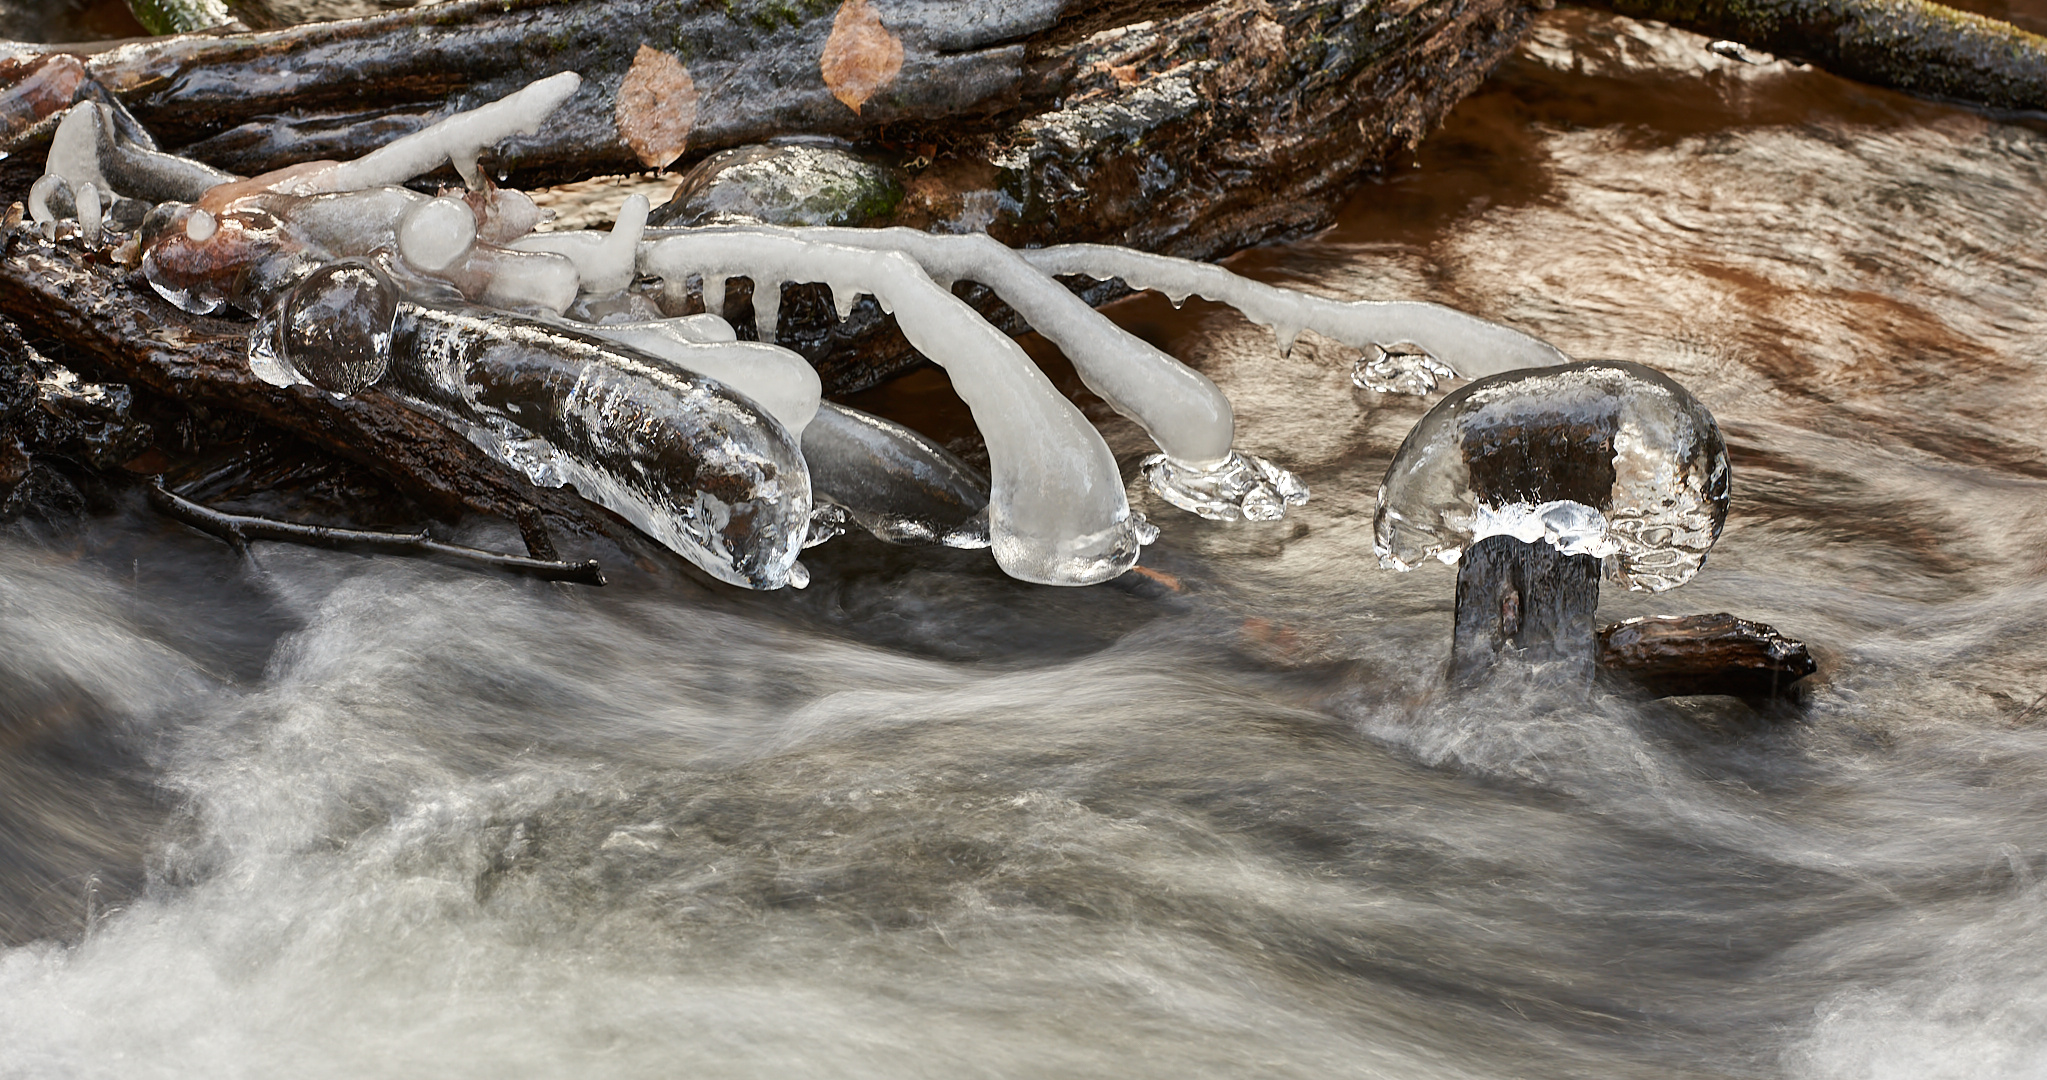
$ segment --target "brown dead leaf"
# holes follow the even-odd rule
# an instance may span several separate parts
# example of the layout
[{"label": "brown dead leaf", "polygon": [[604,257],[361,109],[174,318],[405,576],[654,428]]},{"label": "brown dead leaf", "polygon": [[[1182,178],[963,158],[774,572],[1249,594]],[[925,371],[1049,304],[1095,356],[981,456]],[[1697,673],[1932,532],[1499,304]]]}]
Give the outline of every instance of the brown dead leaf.
[{"label": "brown dead leaf", "polygon": [[820,67],[826,86],[836,98],[857,113],[871,96],[894,81],[901,69],[904,53],[900,38],[884,26],[878,13],[867,0],[843,0],[821,56]]},{"label": "brown dead leaf", "polygon": [[643,164],[651,168],[663,168],[682,155],[698,114],[699,94],[686,67],[675,55],[642,44],[620,87],[616,98],[615,119],[621,138]]}]

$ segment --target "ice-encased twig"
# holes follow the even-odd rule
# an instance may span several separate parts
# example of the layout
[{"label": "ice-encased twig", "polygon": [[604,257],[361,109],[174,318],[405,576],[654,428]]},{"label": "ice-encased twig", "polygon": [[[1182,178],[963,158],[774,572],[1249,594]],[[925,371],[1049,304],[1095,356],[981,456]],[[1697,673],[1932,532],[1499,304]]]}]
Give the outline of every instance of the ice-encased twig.
[{"label": "ice-encased twig", "polygon": [[666,319],[646,322],[581,325],[579,330],[628,345],[694,373],[715,379],[749,398],[784,425],[799,441],[818,410],[823,388],[818,373],[801,355],[771,343],[705,340],[688,319]]},{"label": "ice-encased twig", "polygon": [[1076,244],[1021,251],[1021,256],[1044,274],[1083,275],[1099,279],[1120,278],[1133,288],[1159,291],[1177,302],[1193,294],[1234,307],[1252,321],[1273,328],[1282,350],[1290,350],[1299,333],[1310,329],[1353,347],[1412,342],[1451,366],[1463,377],[1474,378],[1516,369],[1568,363],[1570,359],[1548,343],[1514,330],[1435,303],[1395,301],[1337,301],[1272,286],[1237,275],[1219,266],[1103,245]]},{"label": "ice-encased twig", "polygon": [[242,178],[193,160],[141,147],[120,137],[111,107],[89,99],[72,106],[58,125],[46,163],[46,171],[64,177],[74,189],[90,181],[101,191],[154,203],[168,201],[195,202],[208,188]]},{"label": "ice-encased twig", "polygon": [[716,380],[690,375],[632,348],[552,325],[481,308],[441,308],[404,302],[399,306],[390,367],[398,390],[465,425],[471,441],[542,486],[574,484],[580,496],[611,510],[720,580],[757,590],[805,585],[809,575],[796,560],[808,532],[812,506],[808,475],[796,441],[779,422]]},{"label": "ice-encased twig", "polygon": [[[880,229],[804,228],[789,231],[800,238],[907,254],[942,284],[968,279],[991,288],[1036,331],[1061,348],[1085,384],[1120,414],[1140,424],[1163,452],[1145,463],[1144,474],[1153,491],[1175,505],[1206,518],[1271,520],[1283,516],[1285,505],[1306,502],[1307,489],[1281,467],[1234,449],[1234,415],[1229,401],[1209,379],[1118,326],[1027,261],[1022,254],[984,234],[939,235],[903,228]],[[843,308],[851,297],[837,298]]]},{"label": "ice-encased twig", "polygon": [[955,389],[970,408],[988,445],[992,477],[990,511],[991,546],[999,564],[1013,577],[1046,584],[1079,585],[1108,580],[1134,565],[1141,546],[1142,519],[1129,511],[1114,456],[1086,418],[1054,388],[1021,347],[929,277],[915,261],[899,253],[871,251],[763,232],[680,232],[641,245],[640,270],[673,282],[699,272],[706,278],[744,275],[756,281],[756,294],[775,291],[784,281],[816,282],[875,295],[884,309],[894,311],[910,344],[951,373]]},{"label": "ice-encased twig", "polygon": [[289,188],[294,194],[351,190],[400,184],[432,171],[445,161],[452,165],[471,189],[483,186],[476,159],[482,151],[515,134],[534,134],[543,120],[576,92],[582,80],[578,74],[566,71],[536,81],[500,100],[453,115],[421,130],[398,139],[366,155],[305,176],[293,182]]}]

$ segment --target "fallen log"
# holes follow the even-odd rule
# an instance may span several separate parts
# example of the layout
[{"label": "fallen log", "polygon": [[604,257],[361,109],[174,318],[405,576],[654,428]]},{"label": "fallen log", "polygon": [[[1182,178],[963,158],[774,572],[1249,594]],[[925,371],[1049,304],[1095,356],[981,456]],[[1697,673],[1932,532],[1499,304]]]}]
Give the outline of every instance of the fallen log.
[{"label": "fallen log", "polygon": [[2047,39],[1996,19],[1920,0],[1582,0],[1584,6],[1601,8],[1633,18],[1657,20],[1707,36],[1725,39],[1804,61],[1843,77],[1919,95],[2003,109],[2047,110]]}]

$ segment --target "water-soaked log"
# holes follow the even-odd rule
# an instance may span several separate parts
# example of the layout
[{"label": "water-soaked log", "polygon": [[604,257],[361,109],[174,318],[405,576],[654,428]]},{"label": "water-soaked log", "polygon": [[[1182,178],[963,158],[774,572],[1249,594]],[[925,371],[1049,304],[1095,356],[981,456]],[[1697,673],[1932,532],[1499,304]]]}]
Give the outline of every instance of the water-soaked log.
[{"label": "water-soaked log", "polygon": [[2006,109],[2047,110],[2047,39],[1998,20],[1921,0],[1581,0],[1586,6],[1601,7],[1629,17],[1662,21],[1700,34],[1726,39],[1809,62],[1837,75],[1916,94]]},{"label": "water-soaked log", "polygon": [[1761,700],[1787,695],[1797,682],[1818,669],[1804,643],[1786,638],[1770,626],[1723,613],[1685,616],[1664,616],[1632,619],[1599,629],[1597,659],[1601,674],[1656,696],[1718,694]]},{"label": "water-soaked log", "polygon": [[[252,33],[187,35],[123,44],[79,56],[93,83],[118,96],[164,146],[244,175],[311,158],[348,157],[557,70],[580,71],[585,85],[538,134],[508,142],[495,164],[523,183],[686,164],[718,150],[792,134],[830,135],[893,149],[912,177],[898,223],[982,226],[1009,242],[1102,240],[1202,258],[1326,222],[1354,178],[1410,147],[1513,48],[1532,8],[1522,0],[1434,0],[1345,4],[1322,0],[1225,0],[1142,5],[1111,0],[847,0],[837,5],[748,0],[716,5],[648,5],[639,0],[456,0],[376,18]],[[15,48],[23,65],[41,49]]]}]

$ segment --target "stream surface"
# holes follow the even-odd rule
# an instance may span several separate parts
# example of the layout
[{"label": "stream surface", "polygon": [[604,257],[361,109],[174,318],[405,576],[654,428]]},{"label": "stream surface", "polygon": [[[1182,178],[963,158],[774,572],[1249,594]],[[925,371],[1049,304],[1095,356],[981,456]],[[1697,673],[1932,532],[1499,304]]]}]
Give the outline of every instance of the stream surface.
[{"label": "stream surface", "polygon": [[[1822,663],[1802,711],[1754,710],[1731,699],[1568,698],[1521,670],[1469,694],[1444,691],[1454,570],[1380,571],[1369,533],[1378,478],[1427,403],[1353,390],[1350,350],[1310,335],[1290,355],[1225,308],[1136,297],[1114,314],[1214,377],[1238,404],[1240,446],[1295,468],[1315,497],[1279,524],[1209,524],[1132,493],[1164,533],[1144,564],[1177,584],[1056,590],[1005,580],[983,552],[897,549],[849,537],[808,552],[809,590],[749,595],[599,551],[615,581],[604,590],[512,580],[429,563],[257,545],[257,566],[136,506],[67,535],[0,537],[0,1077],[731,1076],[902,1077],[2026,1077],[2047,1074],[2047,271],[2047,129],[1860,87],[1787,63],[1724,58],[1692,34],[1561,9],[1399,174],[1364,188],[1334,231],[1234,259],[1241,272],[1334,296],[1433,299],[1519,326],[1579,357],[1639,360],[1677,377],[1716,413],[1731,447],[1735,497],[1726,533],[1693,583],[1657,597],[1606,589],[1600,618],[1729,610],[1809,642]],[[1100,416],[1130,475],[1144,446],[1129,423]],[[514,546],[508,526],[475,524],[466,540]]]}]

